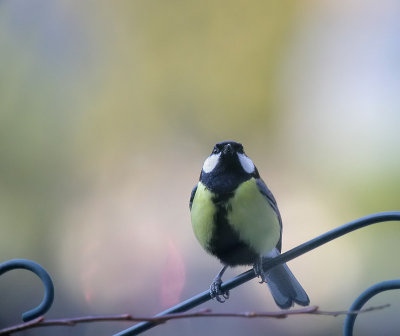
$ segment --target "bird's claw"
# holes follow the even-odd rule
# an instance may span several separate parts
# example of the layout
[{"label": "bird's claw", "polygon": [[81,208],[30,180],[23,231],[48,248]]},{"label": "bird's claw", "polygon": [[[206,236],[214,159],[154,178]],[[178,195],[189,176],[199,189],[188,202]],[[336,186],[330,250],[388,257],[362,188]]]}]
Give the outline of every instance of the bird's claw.
[{"label": "bird's claw", "polygon": [[223,282],[222,281],[221,279],[216,278],[212,283],[210,287],[210,295],[213,299],[215,298],[218,302],[222,303],[229,299],[229,290],[222,290],[221,286]]},{"label": "bird's claw", "polygon": [[261,278],[261,282],[260,280],[259,283],[267,283],[265,273],[263,269],[263,263],[261,258],[260,261],[255,263],[253,269],[256,276]]}]

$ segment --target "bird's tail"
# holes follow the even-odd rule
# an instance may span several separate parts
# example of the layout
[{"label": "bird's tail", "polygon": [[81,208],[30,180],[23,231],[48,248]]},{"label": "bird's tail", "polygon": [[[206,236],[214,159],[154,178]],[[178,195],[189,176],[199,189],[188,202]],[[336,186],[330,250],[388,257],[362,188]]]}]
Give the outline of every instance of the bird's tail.
[{"label": "bird's tail", "polygon": [[[280,264],[265,272],[264,274],[267,284],[276,303],[281,309],[286,309],[291,307],[295,303],[304,306],[308,306],[310,301],[307,294],[290,270],[286,264]],[[278,250],[275,249],[263,258],[269,259],[280,254]]]}]

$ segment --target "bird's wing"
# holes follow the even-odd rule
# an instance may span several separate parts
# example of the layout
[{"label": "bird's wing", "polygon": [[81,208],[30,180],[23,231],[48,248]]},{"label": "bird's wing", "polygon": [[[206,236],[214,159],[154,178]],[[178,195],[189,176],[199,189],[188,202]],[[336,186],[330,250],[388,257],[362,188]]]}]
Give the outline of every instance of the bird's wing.
[{"label": "bird's wing", "polygon": [[197,189],[197,184],[193,189],[191,193],[191,195],[189,205],[189,209],[191,210],[194,197]]},{"label": "bird's wing", "polygon": [[[281,230],[281,236],[282,234],[282,221],[280,213],[278,208],[277,203],[272,193],[268,188],[265,183],[261,178],[257,178],[256,181],[258,187],[260,192],[265,196],[267,200],[270,205],[274,210],[278,218]],[[279,251],[280,253],[281,249],[281,237],[276,247]]]}]

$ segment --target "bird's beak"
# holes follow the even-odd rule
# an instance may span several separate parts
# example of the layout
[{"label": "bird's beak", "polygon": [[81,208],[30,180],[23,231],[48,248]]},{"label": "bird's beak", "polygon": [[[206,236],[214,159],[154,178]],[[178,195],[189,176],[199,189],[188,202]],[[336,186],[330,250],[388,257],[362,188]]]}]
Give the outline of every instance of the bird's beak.
[{"label": "bird's beak", "polygon": [[226,154],[231,154],[233,153],[233,149],[231,145],[232,144],[227,144],[224,146],[223,153]]}]

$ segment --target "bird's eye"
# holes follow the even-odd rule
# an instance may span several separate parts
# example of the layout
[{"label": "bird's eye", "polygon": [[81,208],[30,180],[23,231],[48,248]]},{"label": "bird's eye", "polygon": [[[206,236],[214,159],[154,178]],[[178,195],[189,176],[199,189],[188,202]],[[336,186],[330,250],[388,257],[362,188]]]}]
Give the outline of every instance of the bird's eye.
[{"label": "bird's eye", "polygon": [[216,154],[220,152],[220,150],[216,147],[215,146],[212,152],[212,154]]}]

